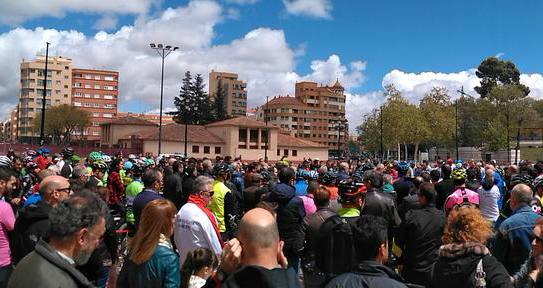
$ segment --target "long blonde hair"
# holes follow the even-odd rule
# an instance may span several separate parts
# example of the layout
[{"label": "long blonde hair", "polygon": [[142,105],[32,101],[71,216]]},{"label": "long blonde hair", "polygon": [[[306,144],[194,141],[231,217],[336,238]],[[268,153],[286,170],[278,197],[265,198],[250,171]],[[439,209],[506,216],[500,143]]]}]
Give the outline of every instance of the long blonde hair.
[{"label": "long blonde hair", "polygon": [[137,232],[132,242],[130,252],[130,260],[139,266],[151,258],[159,241],[161,233],[162,234],[169,238],[172,232],[173,227],[172,222],[172,218],[175,217],[177,211],[175,206],[171,201],[164,199],[158,199],[150,202],[146,205],[142,212]]}]

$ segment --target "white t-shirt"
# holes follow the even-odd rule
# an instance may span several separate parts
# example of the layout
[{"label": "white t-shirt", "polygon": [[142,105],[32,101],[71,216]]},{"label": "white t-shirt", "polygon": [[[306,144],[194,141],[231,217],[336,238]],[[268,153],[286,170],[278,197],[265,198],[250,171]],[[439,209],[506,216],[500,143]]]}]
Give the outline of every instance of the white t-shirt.
[{"label": "white t-shirt", "polygon": [[495,221],[498,219],[499,215],[498,201],[500,196],[499,188],[494,184],[490,190],[485,190],[482,186],[478,188],[477,192],[479,195],[479,205],[481,213],[485,218],[491,221]]},{"label": "white t-shirt", "polygon": [[222,252],[222,248],[219,240],[211,222],[205,213],[196,205],[192,203],[188,203],[183,205],[176,216],[174,231],[174,240],[180,255],[180,264],[182,265],[188,252],[197,248],[209,248],[219,259]]}]

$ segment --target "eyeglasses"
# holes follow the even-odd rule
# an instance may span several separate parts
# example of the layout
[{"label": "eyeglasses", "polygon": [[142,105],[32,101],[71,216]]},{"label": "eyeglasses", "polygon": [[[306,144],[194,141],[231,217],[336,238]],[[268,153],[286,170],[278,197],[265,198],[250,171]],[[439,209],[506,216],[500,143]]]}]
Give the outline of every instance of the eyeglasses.
[{"label": "eyeglasses", "polygon": [[201,191],[201,193],[207,193],[210,195],[208,196],[213,196],[214,195],[214,191],[212,190],[209,190],[205,191]]},{"label": "eyeglasses", "polygon": [[67,187],[65,188],[55,189],[55,191],[60,192],[68,193],[68,194],[72,191],[71,187]]}]

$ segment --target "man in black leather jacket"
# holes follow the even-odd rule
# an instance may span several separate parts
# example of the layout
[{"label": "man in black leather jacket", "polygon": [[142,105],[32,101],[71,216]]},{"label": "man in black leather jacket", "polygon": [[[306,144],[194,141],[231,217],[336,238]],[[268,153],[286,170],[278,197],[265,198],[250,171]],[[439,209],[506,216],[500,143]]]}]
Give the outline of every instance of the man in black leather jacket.
[{"label": "man in black leather jacket", "polygon": [[364,183],[367,187],[367,191],[365,196],[364,207],[362,208],[361,215],[370,215],[382,217],[387,221],[389,245],[390,249],[391,247],[394,230],[400,226],[401,222],[394,200],[389,194],[381,191],[383,184],[383,175],[372,170],[369,170],[364,173]]}]

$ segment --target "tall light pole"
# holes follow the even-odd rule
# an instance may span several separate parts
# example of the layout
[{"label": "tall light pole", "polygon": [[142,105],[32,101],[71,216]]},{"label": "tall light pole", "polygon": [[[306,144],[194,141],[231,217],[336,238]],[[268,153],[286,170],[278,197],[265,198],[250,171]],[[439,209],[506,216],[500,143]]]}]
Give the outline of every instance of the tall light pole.
[{"label": "tall light pole", "polygon": [[266,96],[266,107],[263,112],[264,112],[264,116],[266,128],[265,151],[264,161],[267,163],[268,159],[268,145],[269,131],[267,127],[268,127],[268,116],[267,112],[269,100],[269,96]]},{"label": "tall light pole", "polygon": [[383,137],[383,104],[380,108],[380,152],[381,162],[384,162],[384,154]]},{"label": "tall light pole", "polygon": [[167,45],[151,43],[150,45],[151,49],[155,50],[162,58],[161,75],[161,81],[160,104],[159,127],[158,151],[158,155],[162,154],[161,153],[162,131],[162,125],[163,103],[163,92],[164,70],[164,60],[171,52],[176,51],[180,47],[174,47]]},{"label": "tall light pole", "polygon": [[457,90],[457,92],[461,94],[461,96],[460,98],[456,100],[455,107],[455,128],[456,148],[456,160],[458,160],[459,155],[459,151],[458,128],[458,101],[462,99],[463,101],[464,95],[473,99],[474,97],[464,92],[463,86],[462,85],[461,90]]},{"label": "tall light pole", "polygon": [[45,69],[44,74],[43,91],[42,104],[42,108],[40,136],[40,146],[44,145],[44,139],[45,120],[46,100],[47,81],[48,67],[48,48],[50,43],[46,41],[46,50]]}]

